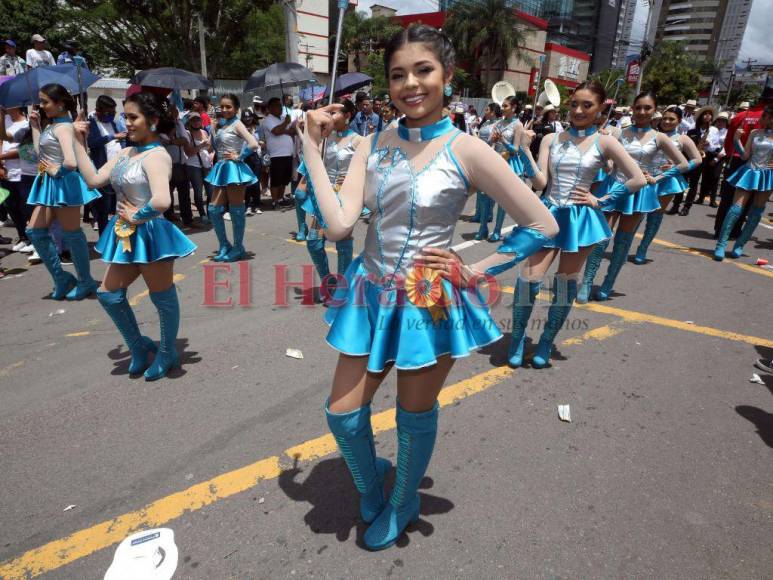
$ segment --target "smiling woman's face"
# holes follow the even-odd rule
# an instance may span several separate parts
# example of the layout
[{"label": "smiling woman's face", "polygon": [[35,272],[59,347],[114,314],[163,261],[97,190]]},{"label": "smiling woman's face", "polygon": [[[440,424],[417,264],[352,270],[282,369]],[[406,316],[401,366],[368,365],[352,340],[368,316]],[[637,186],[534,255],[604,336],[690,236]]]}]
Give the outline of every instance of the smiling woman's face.
[{"label": "smiling woman's face", "polygon": [[444,87],[451,79],[453,71],[446,71],[432,50],[425,43],[413,42],[404,45],[393,54],[389,66],[389,87],[391,99],[399,110],[406,116],[406,123],[410,126],[420,126],[436,122],[442,117]]}]

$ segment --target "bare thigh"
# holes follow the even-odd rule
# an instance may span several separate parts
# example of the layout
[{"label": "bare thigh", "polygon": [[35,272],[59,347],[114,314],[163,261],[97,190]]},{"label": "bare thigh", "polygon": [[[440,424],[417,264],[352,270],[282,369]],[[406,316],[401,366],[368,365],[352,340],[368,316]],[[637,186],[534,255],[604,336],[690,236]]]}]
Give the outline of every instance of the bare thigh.
[{"label": "bare thigh", "polygon": [[240,205],[244,203],[245,193],[246,187],[239,185],[234,185],[226,187],[226,192],[229,205]]},{"label": "bare thigh", "polygon": [[535,282],[542,279],[559,253],[559,249],[546,249],[534,253],[527,261],[523,263],[520,277],[526,280]]},{"label": "bare thigh", "polygon": [[154,262],[147,264],[139,264],[139,270],[143,277],[150,292],[154,293],[164,291],[170,288],[173,283],[173,274],[174,260],[164,260],[162,261]]},{"label": "bare thigh", "polygon": [[667,206],[670,204],[674,197],[674,195],[669,195],[667,196],[663,196],[659,197],[660,206],[661,206],[659,211],[664,212]]},{"label": "bare thigh", "polygon": [[336,413],[344,413],[361,407],[369,403],[391,368],[391,364],[382,373],[374,373],[367,371],[368,356],[355,357],[340,354],[334,376],[329,402],[330,411]]},{"label": "bare thigh", "polygon": [[558,273],[570,278],[575,278],[580,274],[589,254],[593,250],[594,246],[589,246],[585,247],[579,248],[578,252],[562,252],[559,260]]},{"label": "bare thigh", "polygon": [[81,206],[76,206],[74,207],[60,207],[54,208],[54,214],[61,225],[63,230],[70,232],[80,230]]},{"label": "bare thigh", "polygon": [[427,411],[433,407],[455,361],[449,354],[438,358],[438,364],[421,369],[407,371],[397,370],[397,388],[400,407],[406,411],[416,413]]},{"label": "bare thigh", "polygon": [[121,289],[126,289],[136,280],[140,273],[139,266],[134,264],[123,264],[111,263],[108,266],[103,278],[100,290],[112,292]]},{"label": "bare thigh", "polygon": [[741,189],[737,188],[734,195],[733,204],[738,205],[742,207],[746,204],[748,199],[751,194],[751,192]]},{"label": "bare thigh", "polygon": [[227,196],[226,189],[221,187],[214,188],[214,189],[211,201],[212,205],[221,206],[225,205],[227,201]]},{"label": "bare thigh", "polygon": [[30,228],[45,228],[49,227],[54,218],[54,209],[46,206],[36,206],[33,210],[29,225]]},{"label": "bare thigh", "polygon": [[753,205],[756,207],[764,207],[767,202],[771,192],[769,191],[765,191],[761,192],[755,192],[754,197]]},{"label": "bare thigh", "polygon": [[645,214],[639,213],[635,213],[631,215],[623,215],[620,217],[619,230],[627,233],[631,233],[635,231],[644,215]]}]

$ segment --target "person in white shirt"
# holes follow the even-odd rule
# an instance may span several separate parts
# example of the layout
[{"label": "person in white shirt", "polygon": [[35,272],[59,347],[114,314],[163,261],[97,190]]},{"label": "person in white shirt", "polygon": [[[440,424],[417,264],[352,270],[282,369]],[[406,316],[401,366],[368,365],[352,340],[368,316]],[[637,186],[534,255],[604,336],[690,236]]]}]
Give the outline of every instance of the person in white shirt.
[{"label": "person in white shirt", "polygon": [[273,209],[283,202],[284,192],[288,184],[292,181],[293,173],[293,167],[295,124],[290,115],[283,111],[282,101],[275,97],[269,100],[268,107],[269,115],[264,119],[262,125],[268,151],[271,160],[270,167],[270,187]]},{"label": "person in white shirt", "polygon": [[46,49],[46,39],[39,34],[35,34],[30,38],[34,47],[26,51],[26,64],[29,69],[37,68],[39,66],[54,66],[56,63],[52,53]]},{"label": "person in white shirt", "polygon": [[212,166],[212,159],[213,149],[210,136],[204,128],[201,114],[195,111],[191,111],[186,118],[186,125],[190,139],[189,147],[187,151],[186,166],[187,176],[194,193],[194,202],[200,215],[201,223],[208,223],[203,196],[203,191],[207,193],[207,205],[211,199],[211,185],[204,180]]},{"label": "person in white shirt", "polygon": [[0,76],[15,76],[26,71],[26,64],[24,60],[16,54],[16,44],[13,40],[9,39],[4,41],[5,54],[0,59]]},{"label": "person in white shirt", "polygon": [[709,207],[718,207],[716,200],[717,191],[726,156],[724,149],[724,143],[727,132],[729,116],[727,112],[721,112],[715,119],[714,126],[710,128],[705,149],[705,157],[702,166],[702,178],[698,204],[702,204],[707,196],[710,200]]},{"label": "person in white shirt", "polygon": [[18,236],[12,249],[19,252],[31,254],[34,250],[26,235],[26,226],[31,216],[33,207],[26,204],[31,188],[38,171],[37,162],[29,124],[21,108],[12,108],[5,111],[0,107],[0,141],[2,141],[2,151],[0,155],[0,163],[4,164],[6,172],[3,184],[11,194],[5,203],[9,214],[17,231]]},{"label": "person in white shirt", "polygon": [[180,216],[184,226],[190,228],[193,224],[193,217],[190,200],[190,187],[187,176],[186,162],[187,158],[186,151],[191,151],[190,135],[179,117],[179,111],[174,104],[170,102],[170,109],[174,124],[173,128],[168,133],[160,134],[161,141],[172,159],[172,174],[170,182],[170,195],[172,195],[172,203],[164,213],[165,217],[171,221],[175,220],[173,208],[174,204],[173,191],[177,191]]},{"label": "person in white shirt", "polygon": [[698,103],[693,99],[689,99],[683,106],[683,117],[678,130],[680,134],[686,134],[695,127],[696,121],[694,114]]},{"label": "person in white shirt", "polygon": [[559,111],[552,105],[547,105],[543,110],[543,115],[547,114],[547,120],[548,124],[552,126],[555,133],[558,134],[562,133],[564,129],[562,124],[558,118],[559,116]]}]

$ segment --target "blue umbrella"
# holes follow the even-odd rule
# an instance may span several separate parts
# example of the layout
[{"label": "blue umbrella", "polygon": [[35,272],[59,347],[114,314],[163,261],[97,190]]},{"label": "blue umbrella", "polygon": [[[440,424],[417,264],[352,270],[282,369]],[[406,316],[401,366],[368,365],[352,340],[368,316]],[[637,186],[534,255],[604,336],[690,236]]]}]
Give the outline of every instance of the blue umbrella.
[{"label": "blue umbrella", "polygon": [[361,72],[350,72],[342,75],[336,79],[334,92],[335,96],[339,96],[352,93],[356,90],[373,83],[373,78]]},{"label": "blue umbrella", "polygon": [[[39,103],[38,93],[41,87],[52,83],[61,85],[71,94],[77,94],[96,82],[100,77],[92,73],[88,69],[70,64],[53,66],[39,67],[18,75],[0,85],[0,106],[8,108],[31,105]],[[78,68],[80,68],[80,87],[78,77],[79,73]]]}]

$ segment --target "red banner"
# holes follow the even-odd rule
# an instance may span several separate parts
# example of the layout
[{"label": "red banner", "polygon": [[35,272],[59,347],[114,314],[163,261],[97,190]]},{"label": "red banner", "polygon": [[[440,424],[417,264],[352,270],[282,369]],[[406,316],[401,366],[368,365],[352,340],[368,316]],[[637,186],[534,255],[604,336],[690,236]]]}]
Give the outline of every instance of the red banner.
[{"label": "red banner", "polygon": [[639,60],[633,60],[628,63],[626,73],[626,81],[629,85],[634,86],[637,84],[641,70],[640,64]]}]

